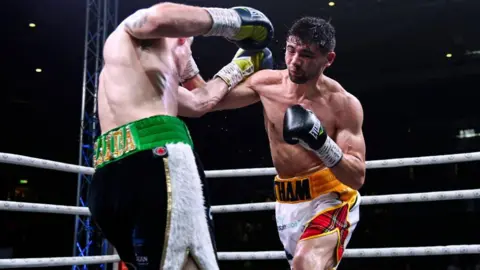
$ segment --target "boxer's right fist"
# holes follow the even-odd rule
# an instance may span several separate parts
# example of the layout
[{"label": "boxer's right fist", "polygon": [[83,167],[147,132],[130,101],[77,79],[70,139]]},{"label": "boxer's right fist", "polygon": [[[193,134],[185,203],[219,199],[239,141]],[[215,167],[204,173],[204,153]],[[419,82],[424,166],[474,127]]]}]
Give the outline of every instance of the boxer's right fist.
[{"label": "boxer's right fist", "polygon": [[261,51],[246,51],[240,48],[235,55],[231,63],[222,68],[217,74],[215,74],[214,78],[218,77],[222,79],[229,87],[231,89],[254,73],[262,69],[273,69],[273,60],[271,51],[267,47]]},{"label": "boxer's right fist", "polygon": [[328,135],[322,124],[313,112],[304,108],[300,105],[293,105],[286,109],[284,117],[283,137],[285,142],[289,144],[295,144],[299,143],[303,147],[316,153],[317,155],[327,167],[331,168],[338,164],[343,157],[343,153],[341,149]]},{"label": "boxer's right fist", "polygon": [[228,39],[234,43],[239,47],[245,50],[260,50],[266,48],[270,42],[273,38],[274,34],[274,29],[272,24],[268,18],[263,13],[258,10],[248,7],[233,7],[232,9],[238,14],[241,20],[241,26],[239,30],[232,38]]}]

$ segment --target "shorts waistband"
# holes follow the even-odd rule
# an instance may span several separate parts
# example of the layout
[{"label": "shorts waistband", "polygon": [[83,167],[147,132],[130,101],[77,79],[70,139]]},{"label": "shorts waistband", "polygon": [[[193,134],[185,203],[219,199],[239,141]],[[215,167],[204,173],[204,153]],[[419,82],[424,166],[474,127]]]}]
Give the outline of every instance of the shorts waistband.
[{"label": "shorts waistband", "polygon": [[193,149],[193,143],[187,127],[183,121],[177,117],[162,115],[146,118],[129,123],[108,131],[97,138],[94,145],[94,167],[97,169],[135,153],[138,152],[164,146],[169,143],[184,143],[190,145]]},{"label": "shorts waistband", "polygon": [[282,179],[277,175],[274,182],[274,191],[277,202],[286,203],[298,203],[312,200],[319,196],[330,193],[338,193],[341,201],[352,201],[357,194],[357,191],[345,185],[339,181],[331,171],[330,169],[325,168],[303,176],[299,176],[286,179]]}]

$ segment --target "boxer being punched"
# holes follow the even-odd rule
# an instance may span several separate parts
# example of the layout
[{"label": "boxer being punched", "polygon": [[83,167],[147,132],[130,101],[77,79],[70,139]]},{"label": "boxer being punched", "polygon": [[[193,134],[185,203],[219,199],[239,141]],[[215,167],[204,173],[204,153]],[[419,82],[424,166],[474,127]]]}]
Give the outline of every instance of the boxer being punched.
[{"label": "boxer being punched", "polygon": [[[98,92],[98,110],[102,135],[96,140],[94,152],[95,173],[89,191],[89,208],[95,221],[105,236],[116,248],[120,257],[130,269],[218,269],[213,239],[209,231],[208,203],[204,203],[203,189],[204,179],[203,171],[192,149],[193,144],[186,126],[176,115],[187,115],[210,108],[238,83],[258,70],[268,55],[263,51],[273,34],[273,29],[268,19],[260,12],[251,8],[241,7],[229,9],[196,7],[169,3],[162,3],[136,12],[119,25],[106,41],[103,54],[105,64],[100,76]],[[244,49],[259,49],[257,52],[240,51],[231,63],[222,68],[214,79],[205,86],[214,89],[198,88],[191,91],[179,86],[179,82],[187,83],[198,78],[198,71],[191,55],[190,44],[193,38],[185,38],[199,35],[210,36],[222,36]]]},{"label": "boxer being punched", "polygon": [[264,110],[264,121],[269,140],[273,162],[278,174],[275,178],[276,212],[278,231],[291,267],[296,270],[309,269],[309,270],[330,269],[337,267],[359,219],[360,196],[357,190],[363,185],[366,171],[365,156],[365,144],[362,131],[363,119],[363,109],[357,98],[350,94],[336,81],[324,75],[323,71],[335,61],[335,30],[331,24],[322,19],[313,17],[304,17],[295,22],[289,31],[286,43],[285,59],[287,66],[287,70],[263,70],[256,73],[230,91],[214,110],[241,108],[261,100]]}]

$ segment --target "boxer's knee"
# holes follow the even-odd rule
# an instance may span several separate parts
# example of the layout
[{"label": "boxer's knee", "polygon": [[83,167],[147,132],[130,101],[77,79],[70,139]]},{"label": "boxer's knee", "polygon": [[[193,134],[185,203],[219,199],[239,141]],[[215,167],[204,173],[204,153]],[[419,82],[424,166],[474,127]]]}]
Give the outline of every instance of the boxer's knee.
[{"label": "boxer's knee", "polygon": [[300,252],[296,254],[295,255],[292,262],[293,268],[291,269],[300,270],[308,269],[309,261],[308,263],[309,255],[306,253]]},{"label": "boxer's knee", "polygon": [[313,250],[309,249],[302,249],[302,250],[298,252],[294,255],[293,262],[293,269],[298,270],[303,270],[322,269],[326,269],[326,265],[325,258],[316,254]]},{"label": "boxer's knee", "polygon": [[335,265],[335,253],[337,245],[337,235],[334,233],[319,237],[301,241],[298,243],[296,250],[293,260],[293,269],[298,270],[305,270],[320,269],[331,270]]}]

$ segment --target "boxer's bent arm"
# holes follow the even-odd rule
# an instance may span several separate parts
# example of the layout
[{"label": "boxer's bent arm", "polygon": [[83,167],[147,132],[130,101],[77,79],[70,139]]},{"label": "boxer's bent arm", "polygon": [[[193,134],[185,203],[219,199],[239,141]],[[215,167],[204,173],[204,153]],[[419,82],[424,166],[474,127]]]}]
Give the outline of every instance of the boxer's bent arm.
[{"label": "boxer's bent arm", "polygon": [[216,78],[203,85],[190,91],[183,87],[179,87],[178,96],[178,115],[186,117],[200,117],[212,110],[213,107],[227,94],[228,90],[228,85],[224,81],[219,78]]},{"label": "boxer's bent arm", "polygon": [[140,10],[127,18],[124,22],[125,30],[132,36],[138,39],[155,39],[163,37],[188,37],[202,35],[206,33],[212,28],[213,24],[212,18],[206,10],[200,7],[171,3],[160,3],[149,8]]},{"label": "boxer's bent arm", "polygon": [[362,130],[363,120],[363,110],[361,104],[354,96],[349,97],[344,110],[339,115],[337,127],[336,143],[342,150],[344,154],[342,160],[335,166],[331,169],[337,178],[346,185],[358,190],[363,185],[365,178],[366,166],[365,158],[366,150],[365,142]]}]

